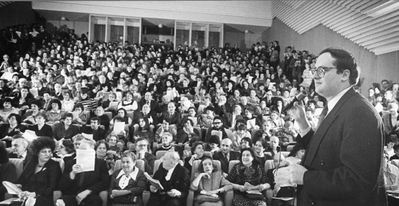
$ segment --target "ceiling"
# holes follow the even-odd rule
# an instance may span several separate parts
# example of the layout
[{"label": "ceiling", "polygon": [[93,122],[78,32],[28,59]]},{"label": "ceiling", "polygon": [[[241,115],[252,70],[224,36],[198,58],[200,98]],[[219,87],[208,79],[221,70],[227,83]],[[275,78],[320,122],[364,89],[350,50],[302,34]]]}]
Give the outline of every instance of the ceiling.
[{"label": "ceiling", "polygon": [[10,4],[14,2],[12,1],[0,1],[0,7],[2,7]]},{"label": "ceiling", "polygon": [[87,13],[68,12],[62,11],[57,11],[39,10],[35,10],[46,19],[49,20],[61,20],[65,18],[68,21],[83,21],[88,22],[89,18],[89,14]]},{"label": "ceiling", "polygon": [[399,51],[399,0],[322,0],[318,1],[312,0],[273,0],[273,16],[278,18],[291,28],[300,34],[302,34],[321,24],[336,32],[346,38],[361,46],[377,55],[383,54],[395,51]]}]

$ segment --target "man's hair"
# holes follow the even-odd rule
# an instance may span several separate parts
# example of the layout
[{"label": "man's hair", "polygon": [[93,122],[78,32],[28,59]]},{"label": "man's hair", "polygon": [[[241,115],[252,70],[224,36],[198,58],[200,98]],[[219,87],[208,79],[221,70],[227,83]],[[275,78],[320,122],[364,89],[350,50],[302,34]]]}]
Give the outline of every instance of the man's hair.
[{"label": "man's hair", "polygon": [[64,120],[69,117],[71,117],[73,120],[73,114],[68,112],[69,113],[65,113],[63,117]]},{"label": "man's hair", "polygon": [[353,57],[350,53],[342,49],[330,48],[328,48],[323,50],[320,53],[320,55],[324,53],[329,53],[335,60],[333,64],[337,69],[337,73],[341,73],[345,70],[350,70],[349,83],[352,85],[358,84],[357,83],[359,79],[359,75],[360,71],[358,70],[357,65],[354,58]]}]

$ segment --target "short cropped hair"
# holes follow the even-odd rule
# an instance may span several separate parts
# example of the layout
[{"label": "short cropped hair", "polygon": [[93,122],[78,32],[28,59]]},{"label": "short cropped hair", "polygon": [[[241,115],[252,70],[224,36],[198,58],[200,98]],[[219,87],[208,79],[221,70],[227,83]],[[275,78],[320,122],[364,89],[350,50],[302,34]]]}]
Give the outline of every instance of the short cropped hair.
[{"label": "short cropped hair", "polygon": [[360,71],[358,69],[357,65],[353,56],[348,52],[342,49],[330,48],[329,48],[322,50],[320,53],[320,55],[324,53],[328,53],[336,60],[332,63],[337,69],[337,73],[341,73],[345,70],[350,70],[349,83],[352,85],[358,84],[357,83],[359,79],[359,75]]}]

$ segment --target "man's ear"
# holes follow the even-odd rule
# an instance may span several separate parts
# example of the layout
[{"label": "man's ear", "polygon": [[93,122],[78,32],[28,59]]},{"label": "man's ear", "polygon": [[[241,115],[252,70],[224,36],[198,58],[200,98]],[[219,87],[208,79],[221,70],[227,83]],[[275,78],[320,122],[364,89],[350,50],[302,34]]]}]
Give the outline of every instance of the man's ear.
[{"label": "man's ear", "polygon": [[341,81],[343,81],[341,82],[349,81],[350,73],[351,72],[347,69],[345,69],[342,73]]}]

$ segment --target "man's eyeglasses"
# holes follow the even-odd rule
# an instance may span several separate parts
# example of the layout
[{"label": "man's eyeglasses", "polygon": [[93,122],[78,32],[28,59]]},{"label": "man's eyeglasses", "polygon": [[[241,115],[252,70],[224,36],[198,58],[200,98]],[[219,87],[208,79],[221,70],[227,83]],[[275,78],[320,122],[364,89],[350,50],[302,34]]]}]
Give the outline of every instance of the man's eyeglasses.
[{"label": "man's eyeglasses", "polygon": [[328,71],[332,69],[335,69],[335,67],[329,67],[322,66],[312,69],[311,70],[312,75],[318,74],[316,75],[321,78],[322,77],[324,77],[326,71]]},{"label": "man's eyeglasses", "polygon": [[216,124],[221,124],[223,122],[214,122],[213,124],[218,125]]}]

